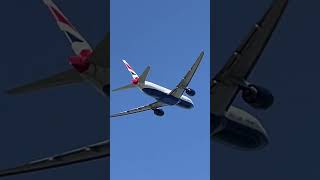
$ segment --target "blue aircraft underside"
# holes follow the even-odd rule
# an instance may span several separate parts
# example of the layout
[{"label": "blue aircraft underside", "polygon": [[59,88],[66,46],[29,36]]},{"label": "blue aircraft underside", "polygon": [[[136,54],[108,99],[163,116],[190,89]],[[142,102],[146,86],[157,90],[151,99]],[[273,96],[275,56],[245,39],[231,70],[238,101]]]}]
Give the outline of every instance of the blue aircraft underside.
[{"label": "blue aircraft underside", "polygon": [[184,108],[188,108],[189,109],[193,107],[193,104],[189,102],[182,99],[177,98],[173,96],[167,94],[161,91],[155,89],[147,88],[143,88],[142,91],[158,100],[159,101],[169,105],[176,105]]}]

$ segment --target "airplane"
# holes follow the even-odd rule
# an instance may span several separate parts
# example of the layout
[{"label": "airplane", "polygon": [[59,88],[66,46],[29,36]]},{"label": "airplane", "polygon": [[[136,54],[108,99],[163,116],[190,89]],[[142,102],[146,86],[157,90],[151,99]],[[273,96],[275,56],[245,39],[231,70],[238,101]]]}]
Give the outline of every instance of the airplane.
[{"label": "airplane", "polygon": [[196,71],[199,66],[204,55],[204,52],[202,51],[191,68],[175,88],[175,89],[171,90],[151,82],[146,81],[147,76],[150,70],[150,66],[147,67],[139,77],[129,64],[128,64],[126,60],[122,60],[128,70],[132,76],[132,80],[131,83],[122,87],[112,90],[113,92],[117,91],[124,90],[131,88],[138,88],[147,95],[152,97],[156,99],[156,101],[150,104],[125,111],[115,114],[111,115],[111,117],[117,117],[137,113],[143,112],[144,111],[153,110],[154,114],[158,116],[164,116],[164,111],[159,108],[166,106],[171,106],[175,105],[182,108],[189,109],[194,107],[193,101],[189,97],[183,95],[185,91],[187,95],[192,96],[196,94],[195,90],[188,87],[189,84]]},{"label": "airplane", "polygon": [[269,142],[268,136],[266,131],[258,119],[247,112],[239,108],[231,105],[233,102],[237,95],[241,91],[242,99],[253,108],[257,109],[266,110],[272,106],[274,98],[271,92],[264,87],[251,83],[247,80],[268,42],[288,4],[288,0],[275,0],[263,17],[260,21],[256,23],[252,31],[234,52],[224,66],[214,77],[211,82],[210,92],[211,94],[211,128],[211,143],[219,142],[240,150],[256,150],[263,149]]},{"label": "airplane", "polygon": [[[75,54],[74,56],[69,57],[69,63],[71,64],[72,68],[54,75],[48,78],[42,79],[38,81],[17,87],[7,91],[8,95],[16,95],[24,93],[31,92],[47,88],[72,84],[76,83],[87,82],[92,85],[105,97],[110,96],[109,89],[110,89],[109,76],[109,63],[108,59],[109,51],[109,33],[107,33],[105,38],[93,50],[90,45],[76,29],[58,7],[54,4],[52,0],[43,0],[44,4],[46,5],[56,21],[59,28],[66,36]],[[12,168],[0,170],[0,177],[36,171],[45,169],[58,167],[102,158],[110,159],[110,141],[106,140],[101,142],[83,147],[67,152],[38,160],[32,161],[22,165]]]}]

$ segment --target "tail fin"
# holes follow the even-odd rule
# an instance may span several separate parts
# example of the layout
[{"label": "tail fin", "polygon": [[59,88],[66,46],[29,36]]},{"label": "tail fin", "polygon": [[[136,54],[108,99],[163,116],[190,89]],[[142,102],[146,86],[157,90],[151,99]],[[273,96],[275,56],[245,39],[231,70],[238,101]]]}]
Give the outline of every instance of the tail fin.
[{"label": "tail fin", "polygon": [[137,87],[140,85],[138,84],[144,84],[147,76],[150,70],[150,66],[147,67],[144,71],[140,77],[139,77],[128,63],[124,60],[123,61],[126,66],[128,70],[131,74],[133,79],[132,78],[132,83],[116,89],[112,90],[114,93],[114,91],[118,91],[127,89]]},{"label": "tail fin", "polygon": [[125,65],[127,69],[130,73],[133,79],[133,80],[138,79],[139,79],[139,77],[133,69],[126,61],[127,60],[122,60]]},{"label": "tail fin", "polygon": [[81,35],[71,23],[65,15],[60,10],[54,3],[52,0],[43,0],[43,1],[48,7],[50,11],[54,17],[61,31],[63,31],[71,44],[72,48],[75,53],[75,54],[79,56],[83,50],[90,51],[92,51],[92,49],[89,44]]}]

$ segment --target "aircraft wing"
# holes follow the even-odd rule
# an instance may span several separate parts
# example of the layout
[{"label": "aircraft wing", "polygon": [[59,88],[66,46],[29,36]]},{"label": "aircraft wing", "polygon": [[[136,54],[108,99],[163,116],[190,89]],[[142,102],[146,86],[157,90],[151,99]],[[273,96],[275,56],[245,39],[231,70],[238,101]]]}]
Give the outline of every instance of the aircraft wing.
[{"label": "aircraft wing", "polygon": [[246,80],[249,75],[256,64],[258,59],[262,53],[270,38],[277,24],[287,5],[288,0],[275,0],[274,2],[263,17],[262,20],[255,24],[255,26],[252,31],[247,38],[243,41],[230,58],[227,63],[222,69],[214,78],[211,84],[211,102],[213,102],[213,111],[218,114],[223,113],[227,110],[233,101],[239,90],[239,85]]},{"label": "aircraft wing", "polygon": [[28,92],[36,91],[41,89],[48,88],[52,87],[65,85],[75,83],[79,83],[84,81],[84,80],[76,70],[72,69],[65,71],[52,76],[48,78],[42,79],[32,83],[24,85],[8,90],[7,93],[11,95],[15,95]]},{"label": "aircraft wing", "polygon": [[110,147],[109,140],[108,140],[96,144],[84,147],[68,152],[50,157],[30,162],[27,163],[13,168],[2,170],[0,170],[0,177],[8,176],[37,171],[46,169],[59,167],[68,165],[97,159],[102,158],[109,158],[110,156]]},{"label": "aircraft wing", "polygon": [[141,112],[150,110],[165,106],[164,104],[158,101],[144,106],[142,106],[132,109],[125,111],[112,115],[111,116],[111,117],[115,117],[127,115]]},{"label": "aircraft wing", "polygon": [[170,94],[171,95],[173,95],[175,97],[180,98],[183,94],[185,90],[189,84],[199,65],[204,55],[204,52],[202,51],[196,61],[191,68],[180,82],[176,87],[176,88],[171,91]]}]

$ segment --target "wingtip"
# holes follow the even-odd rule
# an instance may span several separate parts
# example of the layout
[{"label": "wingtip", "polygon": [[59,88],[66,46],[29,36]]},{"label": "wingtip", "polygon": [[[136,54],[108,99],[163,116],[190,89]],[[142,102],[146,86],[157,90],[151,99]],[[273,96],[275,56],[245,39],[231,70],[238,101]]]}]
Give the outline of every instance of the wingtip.
[{"label": "wingtip", "polygon": [[116,114],[112,114],[114,115],[110,115],[110,118],[120,117]]}]

